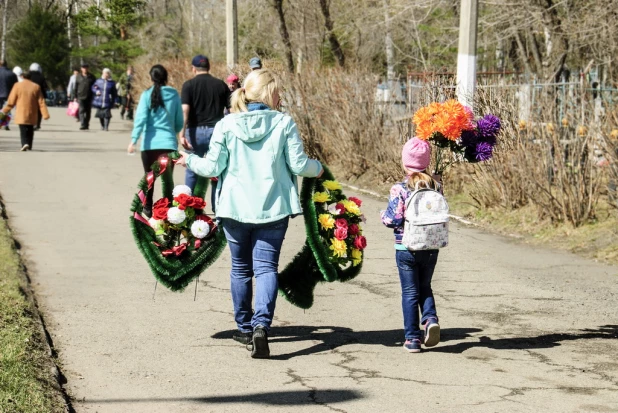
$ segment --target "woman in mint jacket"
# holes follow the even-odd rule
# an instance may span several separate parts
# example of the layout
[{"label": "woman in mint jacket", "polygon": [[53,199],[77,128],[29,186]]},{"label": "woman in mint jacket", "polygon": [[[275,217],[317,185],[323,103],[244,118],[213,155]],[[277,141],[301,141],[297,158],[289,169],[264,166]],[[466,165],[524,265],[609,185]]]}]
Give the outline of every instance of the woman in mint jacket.
[{"label": "woman in mint jacket", "polygon": [[[234,334],[234,339],[251,347],[251,358],[268,358],[270,354],[267,336],[273,319],[278,288],[277,281],[279,257],[289,218],[301,214],[296,177],[320,177],[323,171],[321,163],[307,157],[295,123],[291,117],[276,110],[280,102],[278,81],[272,71],[264,69],[251,72],[245,80],[245,87],[235,91],[231,100],[232,113],[217,123],[212,136],[209,150],[204,158],[183,153],[179,163],[202,177],[219,177],[216,200],[216,215],[222,224],[232,256],[231,289],[235,319],[239,331]],[[256,284],[254,311],[251,304],[254,275]]]},{"label": "woman in mint jacket", "polygon": [[[149,70],[153,86],[142,93],[139,102],[135,116],[131,142],[128,148],[129,153],[135,153],[135,146],[142,135],[143,137],[140,150],[144,171],[149,172],[153,163],[162,155],[177,150],[178,146],[177,134],[183,129],[183,116],[181,102],[178,92],[174,88],[166,86],[168,78],[168,73],[162,65],[155,65]],[[149,219],[152,215],[153,189],[147,192],[147,200],[144,209],[144,213]]]}]

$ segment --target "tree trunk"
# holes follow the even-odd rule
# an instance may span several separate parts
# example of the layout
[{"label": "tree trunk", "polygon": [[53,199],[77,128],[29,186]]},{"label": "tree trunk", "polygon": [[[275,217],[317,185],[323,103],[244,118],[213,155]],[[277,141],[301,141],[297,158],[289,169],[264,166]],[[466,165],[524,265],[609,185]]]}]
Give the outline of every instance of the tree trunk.
[{"label": "tree trunk", "polygon": [[527,73],[532,74],[534,73],[531,68],[529,63],[527,53],[519,32],[517,32],[519,31],[515,32],[514,37],[517,43],[518,49],[520,52],[520,58],[522,61],[524,65],[525,69]]},{"label": "tree trunk", "polygon": [[0,59],[4,61],[6,58],[6,40],[7,22],[7,18],[8,0],[4,0],[3,10],[2,23],[2,37],[0,49]]},{"label": "tree trunk", "polygon": [[[70,1],[71,0],[67,0],[65,1],[66,5],[67,30],[68,44],[68,45],[71,50],[72,48],[72,28],[71,24],[72,14],[72,5]],[[73,65],[73,57],[71,53],[69,56],[69,69],[72,69]]]},{"label": "tree trunk", "polygon": [[393,81],[395,77],[394,60],[394,50],[391,32],[389,10],[389,0],[383,0],[384,15],[385,23],[385,49],[387,68],[387,81],[389,82]]},{"label": "tree trunk", "polygon": [[279,29],[281,37],[285,47],[285,53],[288,71],[293,74],[294,70],[294,63],[292,47],[285,19],[283,8],[283,0],[274,0],[272,4],[278,16],[279,20]]},{"label": "tree trunk", "polygon": [[330,7],[330,0],[320,0],[320,5],[323,16],[325,20],[325,27],[327,31],[327,38],[330,44],[331,49],[340,67],[345,67],[345,57],[343,51],[336,35],[334,32],[334,27],[333,23],[331,19],[329,7]]}]

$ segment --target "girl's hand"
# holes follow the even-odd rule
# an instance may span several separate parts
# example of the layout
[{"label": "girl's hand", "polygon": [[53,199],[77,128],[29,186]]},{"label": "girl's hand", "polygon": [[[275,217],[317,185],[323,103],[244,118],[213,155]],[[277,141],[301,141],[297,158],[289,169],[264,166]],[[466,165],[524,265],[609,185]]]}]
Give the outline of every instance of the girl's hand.
[{"label": "girl's hand", "polygon": [[178,165],[186,167],[186,162],[189,155],[185,152],[183,151],[179,151],[179,154],[182,156],[176,161],[176,165]]},{"label": "girl's hand", "polygon": [[128,147],[127,151],[130,155],[131,154],[135,152],[135,145],[131,142]]}]

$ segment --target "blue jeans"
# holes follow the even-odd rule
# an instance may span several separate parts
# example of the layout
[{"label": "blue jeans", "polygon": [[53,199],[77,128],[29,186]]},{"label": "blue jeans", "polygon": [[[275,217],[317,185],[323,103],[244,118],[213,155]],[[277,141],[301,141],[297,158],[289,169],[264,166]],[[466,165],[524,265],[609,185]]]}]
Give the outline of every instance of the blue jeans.
[{"label": "blue jeans", "polygon": [[[269,330],[273,319],[278,289],[278,266],[281,248],[288,226],[289,218],[266,224],[250,224],[224,218],[221,222],[230,248],[232,260],[231,279],[231,291],[235,318],[238,328],[241,332],[252,332],[259,324]],[[255,312],[252,311],[252,303],[253,275],[256,281]]]},{"label": "blue jeans", "polygon": [[438,256],[438,250],[411,251],[405,250],[396,250],[396,260],[399,273],[402,291],[402,304],[404,323],[404,332],[406,340],[417,339],[422,339],[422,333],[419,327],[419,307],[422,315],[421,324],[431,317],[437,319],[437,315],[434,298],[431,286],[431,282]]},{"label": "blue jeans", "polygon": [[[186,129],[186,137],[193,149],[191,152],[200,157],[204,157],[207,152],[208,152],[211,138],[215,127],[199,126],[197,127],[191,127]],[[194,190],[198,176],[192,171],[186,168],[185,184],[190,187],[192,191]],[[217,181],[211,181],[211,207],[214,213],[215,211],[215,196],[217,185]]]}]

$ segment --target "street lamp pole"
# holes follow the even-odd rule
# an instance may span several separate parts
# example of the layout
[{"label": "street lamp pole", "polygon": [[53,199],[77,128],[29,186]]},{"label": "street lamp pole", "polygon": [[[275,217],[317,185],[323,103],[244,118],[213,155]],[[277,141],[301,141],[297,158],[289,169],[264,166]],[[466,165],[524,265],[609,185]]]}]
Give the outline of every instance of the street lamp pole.
[{"label": "street lamp pole", "polygon": [[457,69],[457,95],[459,102],[471,108],[473,107],[473,100],[476,84],[476,69],[477,55],[476,57],[477,41],[478,11],[478,0],[461,0],[460,24]]},{"label": "street lamp pole", "polygon": [[226,33],[227,65],[230,69],[234,68],[238,63],[238,38],[237,15],[237,0],[226,0]]}]

